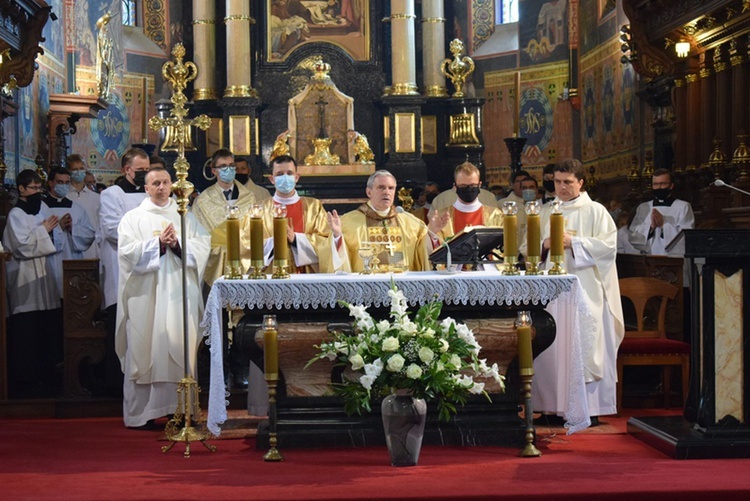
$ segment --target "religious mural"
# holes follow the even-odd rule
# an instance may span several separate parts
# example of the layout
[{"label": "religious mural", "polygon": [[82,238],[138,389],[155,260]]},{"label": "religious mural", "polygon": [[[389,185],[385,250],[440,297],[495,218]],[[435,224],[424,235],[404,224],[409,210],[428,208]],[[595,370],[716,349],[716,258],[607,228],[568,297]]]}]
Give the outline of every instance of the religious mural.
[{"label": "religious mural", "polygon": [[519,21],[519,37],[520,63],[521,67],[564,60],[568,58],[567,27],[567,0],[556,0],[552,1],[538,0],[521,0],[519,8],[523,14]]},{"label": "religious mural", "polygon": [[286,60],[293,51],[303,45],[318,42],[325,42],[333,44],[343,49],[356,61],[369,61],[369,0],[267,0],[267,46],[266,53],[268,62],[280,62]]},{"label": "religious mural", "polygon": [[48,20],[43,30],[43,36],[45,39],[44,47],[47,55],[54,58],[61,63],[64,61],[64,40],[63,31],[58,27],[64,23],[62,11],[63,4],[62,0],[51,0],[47,2],[52,8],[52,12],[57,16],[57,20]]}]

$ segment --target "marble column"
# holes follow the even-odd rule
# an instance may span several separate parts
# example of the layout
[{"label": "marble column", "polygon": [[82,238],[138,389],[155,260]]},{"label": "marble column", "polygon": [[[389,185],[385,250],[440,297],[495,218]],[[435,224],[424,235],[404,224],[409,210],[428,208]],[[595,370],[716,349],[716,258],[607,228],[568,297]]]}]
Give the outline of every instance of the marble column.
[{"label": "marble column", "polygon": [[193,0],[193,23],[194,51],[193,58],[198,70],[198,75],[193,84],[194,91],[193,96],[193,101],[212,100],[217,99],[216,70],[216,32],[215,3],[202,0]]},{"label": "marble column", "polygon": [[444,74],[440,71],[441,62],[446,58],[445,49],[445,22],[443,0],[422,0],[422,53],[424,88],[423,95],[430,97],[448,97]]},{"label": "marble column", "polygon": [[391,26],[392,82],[390,94],[395,96],[412,95],[418,95],[416,82],[415,43],[415,13],[414,0],[391,0]]},{"label": "marble column", "polygon": [[255,22],[250,15],[250,2],[246,0],[226,0],[226,16],[224,20],[226,27],[227,60],[226,65],[227,84],[223,97],[254,97],[258,93],[252,88],[251,73],[251,65],[252,57],[250,43],[250,24]]}]

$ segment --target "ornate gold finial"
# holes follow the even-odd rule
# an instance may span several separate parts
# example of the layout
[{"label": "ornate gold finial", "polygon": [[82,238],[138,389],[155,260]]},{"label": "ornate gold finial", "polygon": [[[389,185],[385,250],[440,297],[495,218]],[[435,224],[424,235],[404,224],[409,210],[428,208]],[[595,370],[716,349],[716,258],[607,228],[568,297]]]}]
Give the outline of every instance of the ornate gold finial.
[{"label": "ornate gold finial", "polygon": [[456,98],[462,98],[466,96],[463,90],[466,80],[473,72],[475,68],[473,60],[468,56],[461,57],[465,51],[463,42],[457,38],[450,42],[450,50],[453,55],[453,60],[446,58],[442,63],[440,68],[442,73],[452,81],[455,91],[451,97]]},{"label": "ornate gold finial", "polygon": [[398,197],[405,212],[410,212],[413,205],[412,189],[410,188],[403,187],[398,190]]},{"label": "ornate gold finial", "polygon": [[347,134],[349,138],[354,144],[355,164],[370,164],[374,163],[374,154],[371,149],[366,136],[350,129]]},{"label": "ornate gold finial", "polygon": [[111,12],[107,11],[103,16],[98,19],[96,23],[97,35],[97,63],[96,67],[97,89],[99,97],[105,100],[109,99],[114,83],[115,74],[114,67],[113,41],[109,33],[108,25],[112,18]]},{"label": "ornate gold finial", "polygon": [[735,180],[735,184],[741,184],[748,181],[748,165],[750,165],[750,150],[746,144],[748,136],[743,129],[741,130],[737,137],[739,138],[740,144],[733,154],[732,163],[738,168],[737,179]]},{"label": "ornate gold finial", "polygon": [[329,150],[332,140],[328,138],[314,138],[312,141],[315,149],[313,153],[306,156],[304,161],[304,165],[316,166],[327,165],[340,165],[340,159],[339,155],[333,154]]},{"label": "ornate gold finial", "polygon": [[321,55],[315,57],[312,64],[312,69],[314,73],[311,79],[318,81],[326,80],[330,80],[330,76],[329,73],[331,69],[330,64],[324,62]]},{"label": "ornate gold finial", "polygon": [[290,155],[290,150],[288,142],[290,135],[291,131],[288,129],[278,135],[274,143],[272,152],[269,159],[269,162],[273,160],[277,157],[286,155]]},{"label": "ornate gold finial", "polygon": [[721,150],[722,139],[716,138],[713,140],[714,150],[710,155],[708,160],[708,164],[709,168],[713,171],[715,179],[720,179],[723,171],[724,166],[726,162],[726,158],[724,154]]}]

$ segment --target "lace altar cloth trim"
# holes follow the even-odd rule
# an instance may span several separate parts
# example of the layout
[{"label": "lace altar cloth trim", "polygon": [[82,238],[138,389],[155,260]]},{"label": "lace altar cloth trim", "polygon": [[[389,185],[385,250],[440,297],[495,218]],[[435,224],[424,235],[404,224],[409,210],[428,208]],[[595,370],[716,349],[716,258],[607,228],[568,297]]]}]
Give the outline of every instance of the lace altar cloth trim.
[{"label": "lace altar cloth trim", "polygon": [[505,276],[496,271],[477,271],[452,274],[436,272],[414,272],[365,276],[356,274],[301,274],[285,280],[218,280],[214,282],[206,303],[204,316],[201,323],[211,351],[211,374],[207,423],[209,431],[218,437],[221,425],[226,419],[227,393],[224,383],[221,350],[221,312],[224,307],[258,309],[290,309],[335,308],[340,300],[351,304],[380,307],[389,304],[388,292],[392,280],[404,294],[412,306],[421,305],[433,299],[456,305],[545,305],[564,294],[580,288],[577,278],[571,275],[553,276]]}]

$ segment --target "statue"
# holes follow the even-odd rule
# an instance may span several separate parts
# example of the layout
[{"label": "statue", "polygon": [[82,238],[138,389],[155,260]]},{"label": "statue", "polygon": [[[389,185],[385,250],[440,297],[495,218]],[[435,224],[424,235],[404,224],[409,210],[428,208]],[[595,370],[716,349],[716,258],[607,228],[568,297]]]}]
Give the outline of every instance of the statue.
[{"label": "statue", "polygon": [[442,63],[440,68],[442,73],[451,80],[456,90],[451,97],[456,98],[462,98],[466,95],[463,90],[466,80],[473,72],[475,68],[473,60],[467,56],[461,57],[465,50],[463,42],[458,38],[451,41],[450,46],[450,50],[453,55],[454,59],[447,58]]},{"label": "statue", "polygon": [[269,162],[277,157],[285,155],[290,155],[290,149],[288,144],[288,140],[290,136],[290,130],[288,129],[278,135],[274,143],[272,152],[269,159]]},{"label": "statue", "polygon": [[402,208],[403,206],[404,211],[409,212],[411,211],[414,201],[412,195],[412,188],[403,187],[398,190],[398,198],[401,202]]},{"label": "statue", "polygon": [[96,27],[98,31],[97,38],[97,88],[99,97],[108,101],[114,82],[114,65],[113,42],[109,34],[108,25],[112,18],[112,14],[108,11],[100,18],[96,21]]},{"label": "statue", "polygon": [[374,163],[374,154],[370,147],[366,136],[350,129],[348,132],[349,141],[354,143],[354,147],[355,163],[360,164],[370,164]]}]

